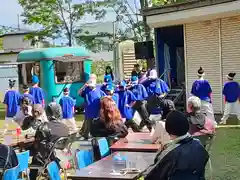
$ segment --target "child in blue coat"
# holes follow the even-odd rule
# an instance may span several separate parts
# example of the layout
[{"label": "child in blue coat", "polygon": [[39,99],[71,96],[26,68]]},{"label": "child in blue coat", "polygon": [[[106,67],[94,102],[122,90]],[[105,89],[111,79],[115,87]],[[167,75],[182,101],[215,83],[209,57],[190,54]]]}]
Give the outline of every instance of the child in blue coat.
[{"label": "child in blue coat", "polygon": [[152,128],[152,124],[150,120],[149,119],[149,114],[146,108],[146,101],[148,97],[148,94],[145,87],[141,84],[138,83],[138,77],[136,76],[132,76],[131,79],[131,87],[129,89],[135,96],[137,100],[133,107],[139,114],[142,120],[139,127],[141,130],[146,124],[148,128],[151,133]]},{"label": "child in blue coat", "polygon": [[69,96],[69,90],[68,88],[64,88],[63,93],[63,97],[60,99],[59,104],[61,105],[63,118],[62,121],[69,129],[69,131],[76,131],[77,129],[76,123],[75,121],[74,114],[75,108],[74,110],[75,104],[75,102],[73,98]]},{"label": "child in blue coat", "polygon": [[225,107],[224,114],[221,120],[221,124],[226,124],[226,122],[230,114],[236,114],[239,121],[240,119],[240,86],[238,82],[234,80],[236,73],[229,73],[227,76],[227,80],[228,80],[225,84],[223,88],[223,94],[225,98]]},{"label": "child in blue coat", "polygon": [[16,90],[14,88],[16,81],[17,80],[13,80],[9,79],[9,89],[5,94],[4,100],[3,102],[5,105],[5,131],[7,131],[7,129],[10,123],[14,122],[13,119],[17,112],[19,111],[20,107],[19,108],[20,93]]},{"label": "child in blue coat", "polygon": [[117,107],[119,106],[119,97],[118,93],[116,93],[114,92],[115,88],[114,84],[109,84],[106,86],[105,93],[106,91],[106,95],[111,96],[113,101],[114,101]]},{"label": "child in blue coat", "polygon": [[41,88],[37,85],[39,84],[39,80],[38,76],[34,75],[33,74],[32,81],[33,85],[30,89],[29,95],[30,93],[34,98],[34,104],[41,104],[44,108],[45,104],[44,97],[44,93],[42,89],[43,88]]},{"label": "child in blue coat", "polygon": [[119,85],[119,89],[118,93],[119,97],[119,108],[122,118],[126,119],[125,124],[127,127],[131,127],[134,132],[140,132],[140,130],[137,124],[133,121],[134,111],[132,107],[136,102],[137,98],[135,96],[131,91],[126,89],[126,85],[125,81],[122,81]]}]

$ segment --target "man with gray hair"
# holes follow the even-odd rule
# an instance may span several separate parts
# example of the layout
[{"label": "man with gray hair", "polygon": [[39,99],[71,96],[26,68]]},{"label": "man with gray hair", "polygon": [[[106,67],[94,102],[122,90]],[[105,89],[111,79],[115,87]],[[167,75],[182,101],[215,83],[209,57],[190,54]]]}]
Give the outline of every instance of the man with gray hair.
[{"label": "man with gray hair", "polygon": [[195,136],[210,134],[214,134],[215,132],[215,122],[211,119],[210,119],[206,116],[205,112],[202,111],[201,106],[201,101],[198,97],[194,96],[192,96],[188,99],[187,106],[187,114],[188,120],[190,124],[189,133]]}]

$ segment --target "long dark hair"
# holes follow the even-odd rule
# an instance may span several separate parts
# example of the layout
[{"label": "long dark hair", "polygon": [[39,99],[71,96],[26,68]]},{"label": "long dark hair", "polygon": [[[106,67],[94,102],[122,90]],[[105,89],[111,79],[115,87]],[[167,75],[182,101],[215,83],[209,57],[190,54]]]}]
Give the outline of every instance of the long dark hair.
[{"label": "long dark hair", "polygon": [[[110,74],[113,82],[114,79],[113,72],[111,67],[110,66],[106,66],[105,72],[105,76],[106,75]],[[111,72],[107,72],[107,69],[111,70],[109,71]]]}]

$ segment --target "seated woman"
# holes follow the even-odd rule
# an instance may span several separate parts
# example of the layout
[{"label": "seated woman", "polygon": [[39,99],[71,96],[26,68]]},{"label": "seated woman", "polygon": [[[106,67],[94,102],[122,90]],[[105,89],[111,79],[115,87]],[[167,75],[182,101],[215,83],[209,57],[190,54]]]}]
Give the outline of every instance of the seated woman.
[{"label": "seated woman", "polygon": [[167,116],[166,121],[165,128],[169,135],[172,142],[168,144],[159,152],[157,154],[154,161],[154,164],[149,167],[143,174],[145,180],[201,180],[205,180],[205,167],[208,161],[209,157],[208,153],[198,140],[196,140],[188,133],[189,129],[189,124],[187,119],[185,115],[178,111],[171,111]]},{"label": "seated woman", "polygon": [[153,124],[153,130],[151,134],[151,139],[152,143],[156,144],[160,144],[161,146],[162,147],[169,143],[170,141],[170,137],[168,133],[166,132],[165,127],[165,122],[163,121],[155,121]]},{"label": "seated woman", "polygon": [[92,123],[90,130],[91,135],[95,137],[105,137],[114,136],[122,138],[128,135],[128,130],[126,126],[125,126],[123,122],[119,111],[116,105],[112,99],[113,98],[106,96],[108,97],[104,97],[101,101],[100,118],[96,119],[93,120]]},{"label": "seated woman", "polygon": [[162,112],[162,117],[159,115],[160,118],[159,119],[161,120],[155,121],[153,128],[153,130],[151,134],[152,138],[152,143],[158,143],[162,145],[162,147],[168,143],[170,142],[170,137],[168,133],[166,132],[165,127],[165,120],[167,116],[171,111],[175,110],[175,106],[173,102],[173,101],[166,99],[162,102],[161,106]]},{"label": "seated woman", "polygon": [[194,136],[198,136],[202,135],[213,134],[215,133],[215,123],[204,114],[205,113],[201,111],[201,101],[198,97],[194,96],[193,96],[188,99],[188,106],[187,111],[188,111],[187,115],[190,126],[189,131],[190,134]]}]

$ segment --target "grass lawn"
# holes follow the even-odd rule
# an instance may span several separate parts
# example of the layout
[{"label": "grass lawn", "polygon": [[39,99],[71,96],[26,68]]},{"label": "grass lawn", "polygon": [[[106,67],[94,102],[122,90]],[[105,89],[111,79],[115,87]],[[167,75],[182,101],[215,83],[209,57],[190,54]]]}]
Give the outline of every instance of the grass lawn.
[{"label": "grass lawn", "polygon": [[[213,146],[211,152],[211,159],[213,172],[212,175],[212,180],[240,180],[240,170],[239,172],[240,164],[240,128],[232,127],[230,128],[224,127],[217,129],[217,134],[215,139],[213,143]],[[2,105],[0,105],[0,128],[4,128],[4,109]],[[83,119],[83,115],[77,115],[76,118],[78,122],[78,125],[81,126],[81,120]],[[207,180],[211,180],[211,176],[208,168],[206,175],[207,173]],[[16,127],[10,127],[12,128],[10,129],[14,128]]]}]

